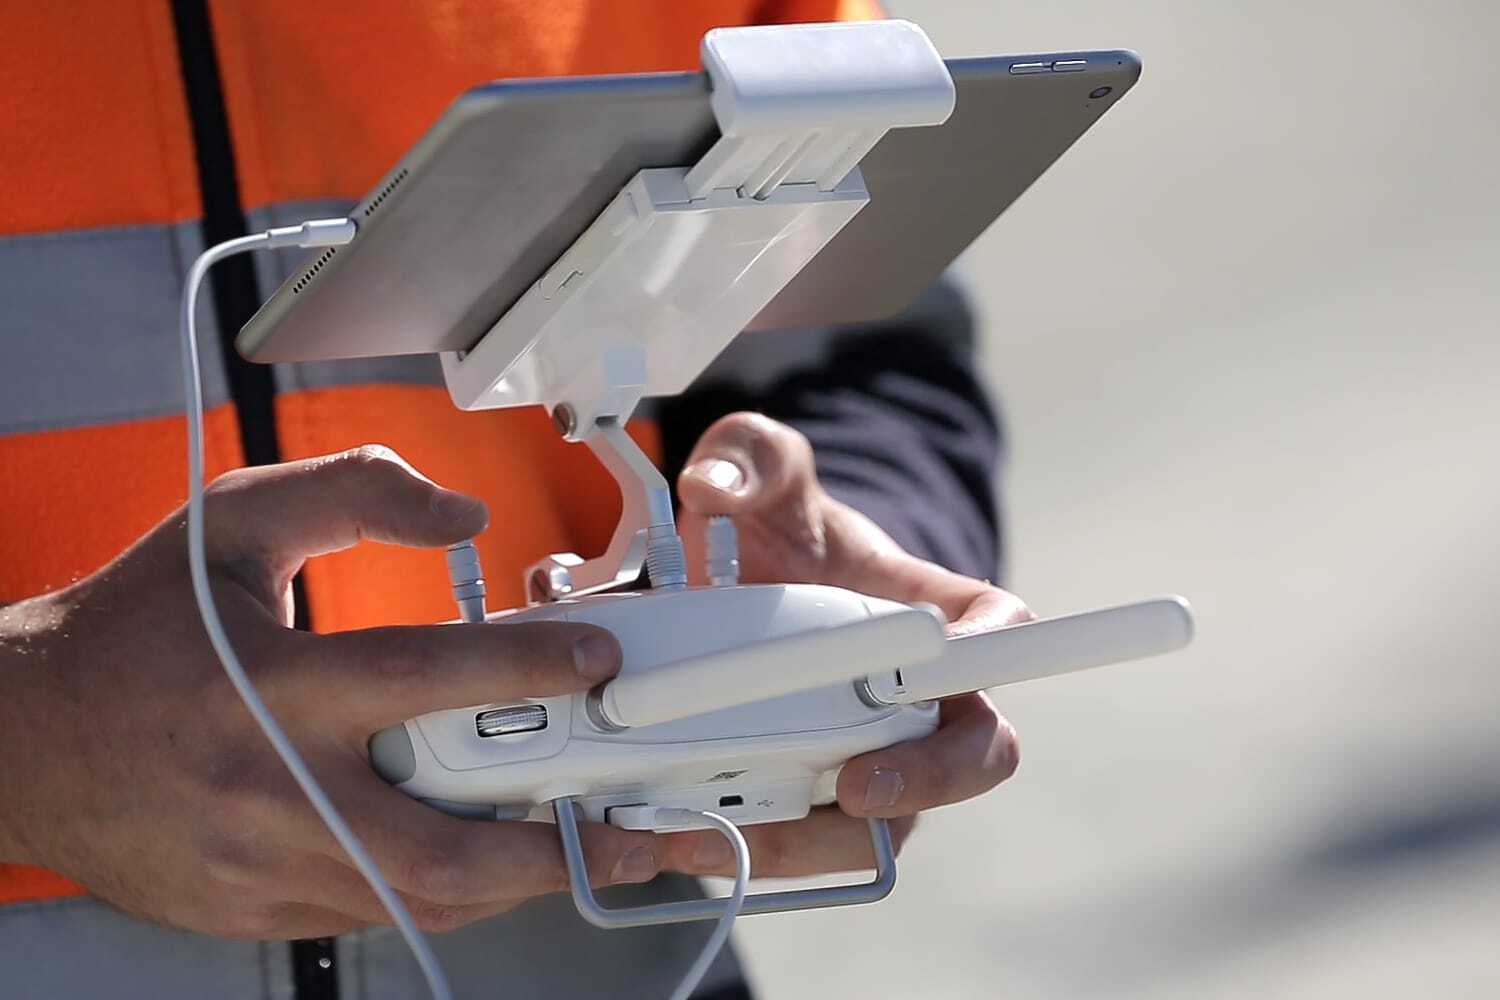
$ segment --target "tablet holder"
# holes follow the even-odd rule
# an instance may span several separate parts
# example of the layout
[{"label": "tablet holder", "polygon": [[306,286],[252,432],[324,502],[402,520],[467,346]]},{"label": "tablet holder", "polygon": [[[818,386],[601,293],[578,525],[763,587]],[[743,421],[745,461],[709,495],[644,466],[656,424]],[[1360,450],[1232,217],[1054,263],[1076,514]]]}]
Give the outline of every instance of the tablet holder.
[{"label": "tablet holder", "polygon": [[698,163],[640,170],[558,260],[469,350],[442,354],[444,377],[455,405],[468,410],[543,404],[566,439],[587,444],[617,480],[623,497],[622,515],[605,555],[587,561],[571,553],[553,554],[526,570],[527,593],[534,601],[584,595],[635,581],[645,566],[653,586],[678,587],[687,581],[668,485],[623,429],[641,397],[680,394],[752,319],[870,200],[857,164],[890,128],[940,125],[952,112],[956,96],[948,69],[926,35],[914,23],[890,21],[713,29],[704,36],[700,54],[712,85],[711,104],[721,135]]}]

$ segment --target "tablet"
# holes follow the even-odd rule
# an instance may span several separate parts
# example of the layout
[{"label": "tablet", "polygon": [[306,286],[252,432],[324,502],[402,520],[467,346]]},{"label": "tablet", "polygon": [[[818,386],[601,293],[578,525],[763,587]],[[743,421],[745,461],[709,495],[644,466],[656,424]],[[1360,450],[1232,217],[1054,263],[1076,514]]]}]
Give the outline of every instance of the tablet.
[{"label": "tablet", "polygon": [[[704,73],[668,73],[503,81],[465,92],[351,213],[360,228],[351,244],[320,251],[290,276],[241,331],[236,348],[251,362],[292,362],[468,350],[574,241],[639,169],[692,165],[718,136]],[[860,163],[871,200],[757,316],[749,328],[805,327],[883,319],[903,309],[1134,84],[1140,73],[1139,59],[1126,50],[948,60],[956,91],[956,109],[945,125],[891,130]]]}]

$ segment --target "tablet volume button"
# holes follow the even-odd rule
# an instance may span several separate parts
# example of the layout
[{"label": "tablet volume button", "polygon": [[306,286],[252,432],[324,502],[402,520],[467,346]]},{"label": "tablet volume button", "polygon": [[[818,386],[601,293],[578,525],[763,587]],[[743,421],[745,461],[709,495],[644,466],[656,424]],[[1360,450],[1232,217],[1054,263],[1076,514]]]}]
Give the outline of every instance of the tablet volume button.
[{"label": "tablet volume button", "polygon": [[1050,63],[1043,62],[1012,63],[1009,68],[1009,73],[1013,75],[1022,75],[1051,72],[1052,67]]}]

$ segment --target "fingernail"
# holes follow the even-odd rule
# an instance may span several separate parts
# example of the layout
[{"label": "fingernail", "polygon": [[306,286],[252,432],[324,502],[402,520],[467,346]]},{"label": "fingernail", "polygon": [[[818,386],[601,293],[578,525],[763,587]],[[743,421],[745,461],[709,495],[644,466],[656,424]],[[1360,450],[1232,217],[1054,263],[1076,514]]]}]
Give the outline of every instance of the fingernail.
[{"label": "fingernail", "polygon": [[618,861],[612,874],[611,881],[617,883],[636,883],[648,881],[658,873],[658,862],[654,850],[645,846],[639,846],[631,849]]},{"label": "fingernail", "polygon": [[721,459],[707,459],[694,464],[685,470],[690,474],[704,478],[714,487],[727,492],[737,492],[743,489],[746,480],[743,471],[734,463]]},{"label": "fingernail", "polygon": [[591,681],[601,681],[614,675],[619,667],[620,653],[618,644],[612,635],[601,632],[591,632],[575,641],[573,651],[576,670],[581,676]]},{"label": "fingernail", "polygon": [[889,808],[897,802],[904,789],[904,780],[898,771],[891,769],[878,767],[873,770],[868,783],[863,803],[864,810],[869,811]]},{"label": "fingernail", "polygon": [[431,505],[432,509],[438,516],[451,521],[461,521],[469,519],[485,505],[477,498],[453,491],[441,489],[432,494]]},{"label": "fingernail", "polygon": [[720,871],[734,859],[734,852],[728,841],[716,832],[705,835],[700,835],[698,843],[694,851],[692,860],[696,870],[703,871]]}]

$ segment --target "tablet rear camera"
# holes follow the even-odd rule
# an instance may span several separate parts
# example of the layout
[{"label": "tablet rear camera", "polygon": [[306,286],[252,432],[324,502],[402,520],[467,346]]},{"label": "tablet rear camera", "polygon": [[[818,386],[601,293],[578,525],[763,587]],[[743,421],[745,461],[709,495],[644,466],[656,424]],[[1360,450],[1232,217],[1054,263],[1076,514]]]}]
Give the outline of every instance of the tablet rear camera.
[{"label": "tablet rear camera", "polygon": [[1100,99],[1112,93],[1112,86],[1104,85],[1096,88],[1090,92],[1088,96],[1093,99]]}]

